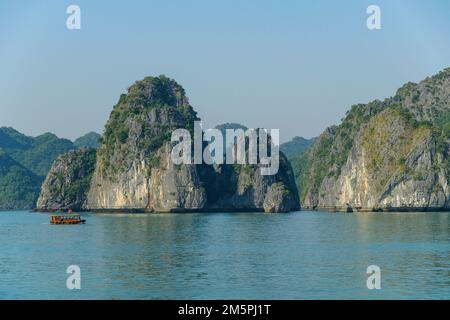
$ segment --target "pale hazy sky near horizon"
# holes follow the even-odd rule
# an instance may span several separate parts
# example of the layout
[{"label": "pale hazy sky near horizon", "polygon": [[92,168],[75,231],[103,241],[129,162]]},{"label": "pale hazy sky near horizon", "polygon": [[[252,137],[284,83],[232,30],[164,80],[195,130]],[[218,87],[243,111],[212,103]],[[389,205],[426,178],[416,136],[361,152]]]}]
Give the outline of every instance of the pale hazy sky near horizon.
[{"label": "pale hazy sky near horizon", "polygon": [[[317,136],[329,125],[338,124],[351,105],[391,96],[404,82],[420,80],[450,66],[450,1],[442,0],[421,1],[417,0],[281,1],[272,0],[182,1],[94,1],[80,0],[62,1],[2,0],[0,4],[0,126],[11,126],[28,135],[36,135],[49,131],[63,137],[73,139],[89,131],[101,132],[114,104],[133,82],[146,76],[165,74],[184,86],[191,103],[207,127],[226,122],[238,122],[250,127],[280,128],[280,140],[285,141],[297,135],[307,137]],[[371,3],[381,7],[382,30],[371,31],[366,28],[366,9]],[[81,30],[69,31],[66,27],[66,9],[71,3],[81,6]]]}]

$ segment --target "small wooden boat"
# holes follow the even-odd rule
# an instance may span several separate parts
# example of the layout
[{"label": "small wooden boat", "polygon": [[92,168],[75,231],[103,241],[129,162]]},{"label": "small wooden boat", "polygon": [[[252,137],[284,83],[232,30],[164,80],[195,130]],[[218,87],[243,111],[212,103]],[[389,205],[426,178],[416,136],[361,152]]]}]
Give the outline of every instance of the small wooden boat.
[{"label": "small wooden boat", "polygon": [[70,213],[66,214],[51,215],[51,224],[83,224],[87,221],[80,218],[82,217],[78,214]]}]

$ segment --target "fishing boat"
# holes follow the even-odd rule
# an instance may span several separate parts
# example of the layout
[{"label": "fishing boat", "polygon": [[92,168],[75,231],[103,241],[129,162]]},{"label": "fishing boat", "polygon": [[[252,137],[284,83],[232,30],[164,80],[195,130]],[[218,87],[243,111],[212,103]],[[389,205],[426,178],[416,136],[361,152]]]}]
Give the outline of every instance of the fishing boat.
[{"label": "fishing boat", "polygon": [[64,214],[52,215],[50,220],[51,224],[83,224],[87,221],[83,219],[82,220],[80,214],[70,213],[66,213],[68,214]]}]

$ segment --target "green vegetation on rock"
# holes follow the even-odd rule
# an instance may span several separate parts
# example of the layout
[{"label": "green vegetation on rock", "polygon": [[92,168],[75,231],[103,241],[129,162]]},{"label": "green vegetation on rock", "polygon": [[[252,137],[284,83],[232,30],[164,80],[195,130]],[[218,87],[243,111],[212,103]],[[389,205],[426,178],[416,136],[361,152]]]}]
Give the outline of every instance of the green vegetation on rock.
[{"label": "green vegetation on rock", "polygon": [[290,159],[293,167],[298,189],[300,194],[301,202],[307,193],[311,188],[311,193],[317,193],[323,180],[327,175],[334,176],[338,176],[342,167],[347,159],[349,151],[353,145],[353,140],[362,125],[366,124],[370,118],[384,109],[384,105],[379,101],[375,101],[366,105],[361,104],[353,105],[347,113],[340,126],[333,126],[329,128],[318,138],[313,146],[305,153]]},{"label": "green vegetation on rock", "polygon": [[[193,134],[193,123],[197,118],[185,95],[184,89],[173,80],[162,75],[158,77],[147,77],[137,82],[130,87],[127,94],[122,94],[113,110],[104,130],[102,145],[99,151],[99,156],[103,163],[103,172],[113,177],[117,172],[125,169],[127,165],[126,160],[127,153],[142,152],[144,156],[152,156],[165,142],[170,141],[171,134],[174,129],[181,128],[189,129]],[[149,161],[150,165],[158,162],[155,158],[153,161]],[[130,150],[130,145],[134,146],[137,150]],[[191,125],[186,127],[186,123]]]},{"label": "green vegetation on rock", "polygon": [[95,168],[96,158],[96,150],[84,148],[83,149],[75,150],[62,155],[55,161],[43,184],[37,204],[38,209],[44,211],[51,211],[72,209],[75,210],[84,210],[86,206],[86,198],[89,191],[92,177]]},{"label": "green vegetation on rock", "polygon": [[[439,185],[449,171],[450,85],[450,69],[446,69],[434,77],[430,77],[419,83],[408,83],[398,90],[395,96],[382,101],[376,101],[366,104],[355,105],[348,112],[340,125],[329,127],[306,153],[291,159],[301,199],[309,207],[323,206],[328,207],[362,206],[366,205],[381,206],[394,202],[398,206],[440,206],[445,205],[445,188]],[[396,196],[390,195],[394,188],[403,194]],[[414,191],[410,191],[413,182],[422,183],[414,187]],[[382,198],[385,204],[377,203]],[[430,160],[432,168],[427,168]],[[426,189],[434,183],[435,187]]]}]

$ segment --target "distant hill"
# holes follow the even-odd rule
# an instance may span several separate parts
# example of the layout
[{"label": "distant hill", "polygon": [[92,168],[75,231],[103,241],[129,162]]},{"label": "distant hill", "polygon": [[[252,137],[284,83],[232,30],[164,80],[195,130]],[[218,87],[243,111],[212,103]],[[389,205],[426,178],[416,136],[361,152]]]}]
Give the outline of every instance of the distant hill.
[{"label": "distant hill", "polygon": [[302,154],[315,142],[317,138],[305,139],[306,138],[296,136],[292,140],[287,142],[280,145],[280,151],[282,151],[289,159],[295,156],[298,156]]},{"label": "distant hill", "polygon": [[23,209],[28,209],[32,207],[36,200],[42,179],[7,155],[5,151],[0,149],[0,210]]},{"label": "distant hill", "polygon": [[0,148],[1,152],[0,165],[0,209],[21,209],[34,207],[37,198],[39,193],[40,186],[47,174],[54,160],[60,155],[77,148],[69,139],[62,139],[51,133],[47,133],[34,137],[27,136],[10,127],[0,127]]},{"label": "distant hill", "polygon": [[54,160],[61,154],[76,148],[74,144],[69,139],[62,139],[51,133],[45,133],[36,137],[30,137],[23,134],[12,128],[1,127],[0,130],[0,147],[13,159],[37,175],[42,177],[46,176]]},{"label": "distant hill", "polygon": [[245,131],[248,129],[246,126],[236,123],[225,123],[223,124],[218,125],[214,128],[221,131],[224,137],[225,137],[226,131],[226,129],[233,129],[231,130],[241,129]]},{"label": "distant hill", "polygon": [[82,147],[98,149],[100,145],[101,139],[101,135],[95,132],[90,132],[79,138],[74,141],[74,145],[78,148],[84,148]]},{"label": "distant hill", "polygon": [[33,138],[25,135],[21,133],[10,127],[0,127],[0,148],[7,152],[14,150],[22,149],[26,149],[30,148],[33,144]]}]

